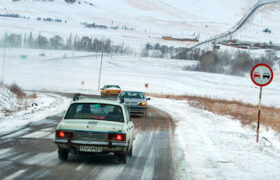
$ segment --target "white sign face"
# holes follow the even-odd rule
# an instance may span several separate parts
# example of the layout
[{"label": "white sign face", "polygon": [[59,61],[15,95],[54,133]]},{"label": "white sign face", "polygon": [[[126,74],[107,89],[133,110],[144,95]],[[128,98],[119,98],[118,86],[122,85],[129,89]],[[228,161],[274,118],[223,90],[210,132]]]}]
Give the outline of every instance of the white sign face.
[{"label": "white sign face", "polygon": [[260,65],[256,65],[252,70],[251,75],[252,80],[256,85],[261,86],[265,86],[267,85],[272,81],[273,75],[272,69],[267,65],[263,64],[258,64]]}]

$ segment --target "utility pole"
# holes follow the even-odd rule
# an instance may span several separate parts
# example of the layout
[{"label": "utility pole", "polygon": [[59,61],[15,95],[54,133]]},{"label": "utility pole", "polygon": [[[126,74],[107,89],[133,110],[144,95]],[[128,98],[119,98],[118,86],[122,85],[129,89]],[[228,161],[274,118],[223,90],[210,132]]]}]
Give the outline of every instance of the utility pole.
[{"label": "utility pole", "polygon": [[[101,60],[100,65],[99,75],[98,84],[98,89],[97,89],[99,92],[100,88],[101,75],[102,69],[103,57],[104,45],[103,43],[102,48]],[[104,42],[102,41],[101,41],[102,43]]]},{"label": "utility pole", "polygon": [[1,81],[3,85],[4,83],[4,77],[5,63],[6,49],[6,43],[4,39],[4,44],[3,55],[2,68],[2,72],[1,75],[2,73]]}]

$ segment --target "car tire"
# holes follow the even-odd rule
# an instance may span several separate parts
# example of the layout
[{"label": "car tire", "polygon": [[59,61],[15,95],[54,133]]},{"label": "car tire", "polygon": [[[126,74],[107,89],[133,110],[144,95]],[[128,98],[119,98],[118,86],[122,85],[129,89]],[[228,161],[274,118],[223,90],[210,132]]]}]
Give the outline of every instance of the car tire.
[{"label": "car tire", "polygon": [[133,145],[131,145],[131,148],[129,152],[128,151],[128,156],[131,157],[132,157],[133,153]]},{"label": "car tire", "polygon": [[118,156],[118,158],[119,162],[125,164],[126,164],[127,160],[127,153],[125,153]]},{"label": "car tire", "polygon": [[58,157],[61,161],[65,161],[69,158],[68,157],[69,152],[67,150],[63,149],[59,149],[58,152]]}]

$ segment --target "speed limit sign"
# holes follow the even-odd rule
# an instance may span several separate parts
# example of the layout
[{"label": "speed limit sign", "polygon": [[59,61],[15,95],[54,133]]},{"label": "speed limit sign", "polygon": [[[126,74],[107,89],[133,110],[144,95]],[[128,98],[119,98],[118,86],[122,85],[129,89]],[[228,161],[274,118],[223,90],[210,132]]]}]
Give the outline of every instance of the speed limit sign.
[{"label": "speed limit sign", "polygon": [[262,91],[262,87],[269,85],[272,82],[273,78],[273,71],[271,67],[266,64],[258,64],[252,68],[251,73],[251,79],[255,85],[260,86],[259,100],[258,115],[257,129],[257,133],[256,142],[260,141],[259,140],[259,135],[260,121],[261,107]]}]

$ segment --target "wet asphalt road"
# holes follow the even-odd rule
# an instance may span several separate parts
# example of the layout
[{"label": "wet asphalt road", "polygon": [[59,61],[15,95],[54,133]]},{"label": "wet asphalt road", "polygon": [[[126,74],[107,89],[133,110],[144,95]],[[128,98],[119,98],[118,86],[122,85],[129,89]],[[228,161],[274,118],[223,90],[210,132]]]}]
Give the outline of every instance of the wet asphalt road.
[{"label": "wet asphalt road", "polygon": [[162,180],[175,179],[175,172],[174,159],[172,155],[174,125],[172,119],[165,113],[156,108],[150,107],[145,118],[133,117],[132,119],[135,125],[137,135],[134,144],[133,156],[129,158],[127,164],[120,164],[116,156],[112,155],[77,155],[71,154],[68,161],[60,161],[57,156],[57,148],[53,141],[56,127],[64,114],[61,114],[37,121],[29,124],[25,127],[14,132],[0,136],[0,179],[6,180],[13,179],[79,179],[127,179],[131,180],[144,179],[160,179]]}]

